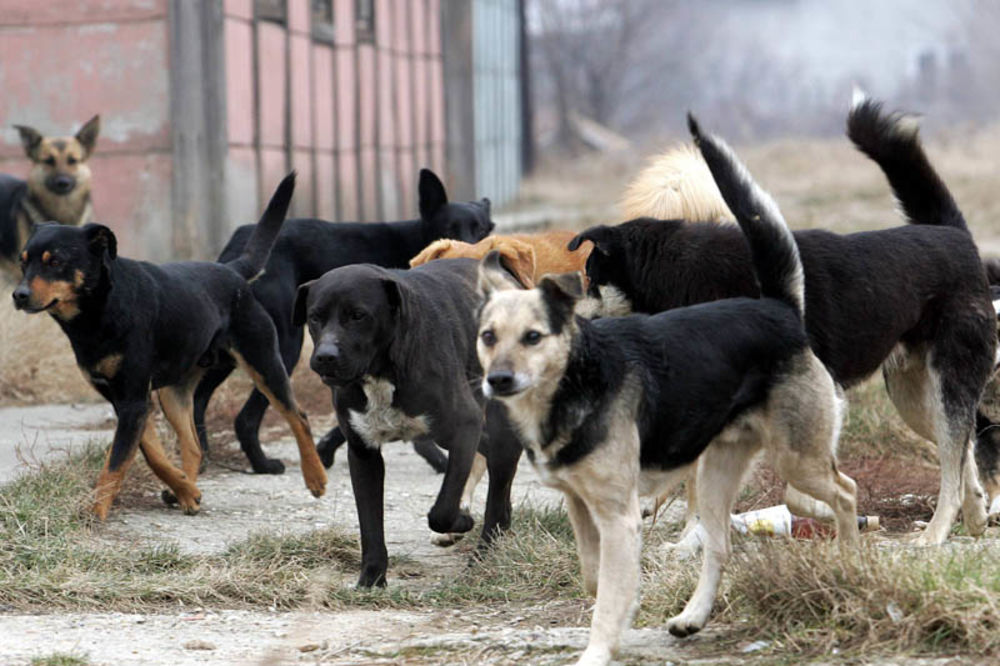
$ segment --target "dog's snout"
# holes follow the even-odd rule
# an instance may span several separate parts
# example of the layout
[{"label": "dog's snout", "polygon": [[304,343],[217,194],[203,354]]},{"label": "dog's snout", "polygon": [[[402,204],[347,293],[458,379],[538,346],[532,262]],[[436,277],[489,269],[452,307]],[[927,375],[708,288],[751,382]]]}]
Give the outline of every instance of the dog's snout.
[{"label": "dog's snout", "polygon": [[12,293],[14,304],[17,309],[21,309],[27,306],[30,298],[30,291],[25,285],[19,285]]},{"label": "dog's snout", "polygon": [[335,344],[331,343],[323,343],[316,347],[312,359],[312,364],[314,369],[318,371],[329,368],[338,362],[339,350]]},{"label": "dog's snout", "polygon": [[495,394],[504,395],[511,392],[515,385],[515,380],[514,373],[510,371],[495,371],[488,374],[487,381]]},{"label": "dog's snout", "polygon": [[72,190],[75,185],[75,180],[73,177],[66,175],[57,175],[50,179],[49,182],[50,189],[59,194],[65,194]]}]

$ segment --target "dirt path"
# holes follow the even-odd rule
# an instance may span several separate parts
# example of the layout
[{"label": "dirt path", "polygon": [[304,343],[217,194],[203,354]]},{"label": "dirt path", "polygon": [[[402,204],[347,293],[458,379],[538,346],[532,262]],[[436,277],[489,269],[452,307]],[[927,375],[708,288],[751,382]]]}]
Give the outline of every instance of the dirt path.
[{"label": "dirt path", "polygon": [[[528,608],[512,606],[438,612],[412,611],[277,612],[263,607],[253,611],[183,608],[156,614],[78,613],[44,615],[0,614],[0,664],[27,664],[32,657],[61,652],[87,655],[94,665],[267,664],[443,663],[471,661],[477,663],[560,663],[585,645],[590,611],[583,602]],[[331,525],[356,532],[357,522],[344,450],[330,473],[327,496],[315,500],[304,488],[293,443],[283,440],[266,448],[289,465],[284,476],[254,476],[211,464],[198,484],[203,492],[202,513],[191,518],[162,505],[152,491],[134,507],[116,507],[105,525],[97,529],[97,538],[109,542],[176,543],[184,553],[215,553],[257,531],[299,533]],[[467,553],[432,546],[425,518],[442,480],[405,444],[386,445],[386,535],[390,556],[405,556],[402,571],[390,564],[389,585],[424,585],[448,576],[465,566]],[[646,659],[662,663],[664,650],[675,643],[664,630],[635,630],[627,636],[623,657],[632,663]],[[523,462],[514,486],[514,500],[540,506],[559,503],[559,494],[538,484],[534,472]],[[476,514],[481,518],[486,484],[478,491]],[[356,575],[352,573],[344,584],[351,585]],[[318,433],[325,424],[314,425]]]}]

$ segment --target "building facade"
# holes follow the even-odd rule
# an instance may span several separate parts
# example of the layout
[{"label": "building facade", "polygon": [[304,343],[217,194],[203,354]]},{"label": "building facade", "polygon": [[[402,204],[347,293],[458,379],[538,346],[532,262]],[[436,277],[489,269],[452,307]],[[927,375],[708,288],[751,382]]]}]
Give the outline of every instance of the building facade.
[{"label": "building facade", "polygon": [[442,175],[454,199],[487,196],[499,205],[515,196],[520,173],[520,0],[63,0],[40,3],[29,0],[0,0],[0,124],[0,171],[21,175],[28,170],[13,124],[28,124],[47,134],[70,134],[95,112],[102,115],[102,130],[93,159],[95,216],[116,230],[124,253],[154,259],[215,256],[235,225],[253,221],[280,178],[293,167],[300,174],[292,214],[335,220],[377,220],[415,217],[417,171],[426,166]]}]

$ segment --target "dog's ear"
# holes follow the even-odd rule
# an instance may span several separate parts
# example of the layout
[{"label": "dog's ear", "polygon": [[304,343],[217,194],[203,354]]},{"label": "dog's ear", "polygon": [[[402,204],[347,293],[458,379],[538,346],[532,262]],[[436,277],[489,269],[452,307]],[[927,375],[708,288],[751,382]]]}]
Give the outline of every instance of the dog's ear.
[{"label": "dog's ear", "polygon": [[100,115],[95,115],[82,126],[75,136],[75,137],[84,149],[85,153],[85,158],[89,158],[95,147],[100,130]]},{"label": "dog's ear", "polygon": [[574,272],[554,275],[547,274],[540,279],[539,286],[543,296],[543,300],[554,324],[552,329],[556,333],[561,332],[562,326],[571,319],[577,302],[584,294],[582,278],[579,272]]},{"label": "dog's ear", "polygon": [[307,315],[307,302],[309,289],[317,280],[313,280],[304,283],[298,287],[293,305],[292,322],[292,326],[302,326],[305,324]]},{"label": "dog's ear", "polygon": [[410,266],[414,267],[428,263],[430,261],[441,258],[444,254],[452,248],[454,242],[450,239],[440,239],[435,241],[423,249],[420,253],[410,260]]},{"label": "dog's ear", "polygon": [[382,281],[389,305],[394,310],[396,322],[405,321],[407,312],[406,300],[404,296],[404,285],[398,281],[395,277],[384,277]]},{"label": "dog's ear", "polygon": [[480,262],[478,273],[477,289],[484,300],[489,298],[494,291],[500,291],[522,288],[514,274],[504,267],[499,250],[492,250]]},{"label": "dog's ear", "polygon": [[594,248],[603,254],[609,255],[614,244],[615,238],[615,228],[604,225],[599,225],[588,229],[582,232],[572,239],[567,247],[571,251],[576,251],[584,242],[589,240],[594,244]]},{"label": "dog's ear", "polygon": [[36,130],[32,127],[20,125],[14,125],[20,134],[20,138],[26,154],[29,159],[36,160],[37,150],[43,140],[43,136]]},{"label": "dog's ear", "polygon": [[425,168],[420,170],[418,187],[419,195],[419,209],[421,218],[428,221],[442,207],[448,203],[447,195],[443,183],[431,170]]},{"label": "dog's ear", "polygon": [[483,197],[480,201],[480,205],[484,210],[487,216],[489,216],[491,211],[491,201],[488,197]]},{"label": "dog's ear", "polygon": [[500,254],[500,264],[509,273],[514,276],[523,287],[530,289],[534,287],[534,277],[536,265],[536,257],[534,248],[530,245],[513,239],[506,239],[501,243],[495,245],[496,249]]},{"label": "dog's ear", "polygon": [[117,258],[117,241],[115,236],[111,229],[106,226],[95,223],[88,223],[82,227],[86,239],[90,250],[93,254],[104,257],[106,263],[109,263]]}]

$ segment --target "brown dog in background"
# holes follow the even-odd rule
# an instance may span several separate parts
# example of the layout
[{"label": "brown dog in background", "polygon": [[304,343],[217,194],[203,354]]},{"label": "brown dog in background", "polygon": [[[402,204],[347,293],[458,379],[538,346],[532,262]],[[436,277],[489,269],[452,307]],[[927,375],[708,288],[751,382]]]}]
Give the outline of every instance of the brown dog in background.
[{"label": "brown dog in background", "polygon": [[577,235],[574,231],[554,230],[545,232],[489,236],[474,244],[448,239],[437,240],[429,245],[409,262],[412,268],[436,259],[455,258],[466,258],[481,259],[494,250],[498,250],[506,266],[526,288],[533,288],[542,275],[582,271],[593,245],[589,242],[577,252],[568,251],[567,244]]},{"label": "brown dog in background", "polygon": [[26,181],[6,174],[0,174],[0,265],[16,273],[17,258],[36,224],[43,222],[55,222],[65,225],[80,226],[92,220],[91,187],[91,172],[87,162],[95,148],[100,129],[100,116],[93,116],[74,136],[46,137],[32,127],[16,125],[26,155],[33,164]]}]

